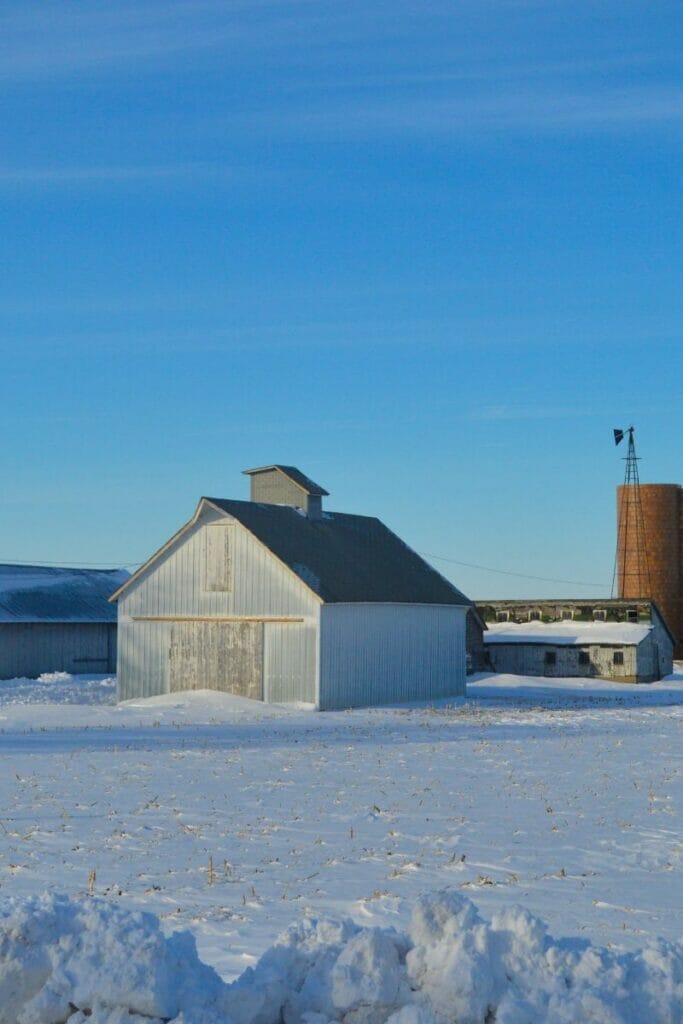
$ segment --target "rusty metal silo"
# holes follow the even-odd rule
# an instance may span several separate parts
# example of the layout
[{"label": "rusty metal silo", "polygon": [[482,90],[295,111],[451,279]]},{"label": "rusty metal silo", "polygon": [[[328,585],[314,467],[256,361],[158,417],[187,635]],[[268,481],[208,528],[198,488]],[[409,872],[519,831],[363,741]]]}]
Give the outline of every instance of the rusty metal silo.
[{"label": "rusty metal silo", "polygon": [[683,577],[683,488],[676,484],[641,484],[637,490],[633,485],[617,487],[618,546],[617,551],[618,595],[624,598],[651,598],[655,600],[676,640],[675,658],[683,658],[683,603],[682,599]]}]

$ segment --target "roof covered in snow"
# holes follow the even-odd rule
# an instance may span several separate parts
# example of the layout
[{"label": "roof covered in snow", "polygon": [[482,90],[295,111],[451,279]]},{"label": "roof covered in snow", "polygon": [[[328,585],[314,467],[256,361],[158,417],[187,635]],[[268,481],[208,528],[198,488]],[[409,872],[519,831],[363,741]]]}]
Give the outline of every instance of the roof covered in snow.
[{"label": "roof covered in snow", "polygon": [[576,645],[639,645],[654,627],[649,623],[606,622],[592,621],[588,622],[566,621],[545,623],[541,621],[532,621],[527,623],[504,622],[489,622],[487,632],[483,635],[486,644],[515,643],[546,644],[567,646]]},{"label": "roof covered in snow", "polygon": [[77,622],[107,623],[116,621],[116,608],[107,602],[109,597],[130,576],[126,570],[106,570],[63,568],[2,564],[0,568],[0,623]]},{"label": "roof covered in snow", "polygon": [[292,507],[214,498],[206,498],[212,505],[233,516],[324,601],[334,603],[355,602],[469,605],[470,601],[377,518],[324,511],[321,518],[311,519]]}]

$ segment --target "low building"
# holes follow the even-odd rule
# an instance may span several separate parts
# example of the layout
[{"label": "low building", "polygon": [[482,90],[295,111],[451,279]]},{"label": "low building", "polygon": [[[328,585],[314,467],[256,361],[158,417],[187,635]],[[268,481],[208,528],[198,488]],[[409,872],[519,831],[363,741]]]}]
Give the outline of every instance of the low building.
[{"label": "low building", "polygon": [[119,612],[118,696],[120,700],[194,689],[214,689],[271,702],[301,701],[326,709],[458,696],[465,694],[466,653],[465,626],[469,600],[376,518],[323,510],[325,491],[294,467],[277,465],[245,471],[251,479],[251,501],[202,497],[192,518],[114,594]]},{"label": "low building", "polygon": [[116,613],[108,599],[129,575],[126,571],[61,568],[4,564],[0,568],[0,679],[23,677],[35,678],[44,673],[62,671],[74,674],[114,672],[116,667]]},{"label": "low building", "polygon": [[484,637],[487,627],[474,603],[473,603],[467,612],[466,627],[467,673],[472,674],[487,670],[489,666],[489,662]]},{"label": "low building", "polygon": [[672,672],[674,640],[655,603],[649,600],[610,600],[589,602],[582,600],[502,601],[477,602],[477,608],[487,626],[484,640],[491,669],[496,672],[523,675],[557,677],[593,677],[631,683],[653,682]]}]

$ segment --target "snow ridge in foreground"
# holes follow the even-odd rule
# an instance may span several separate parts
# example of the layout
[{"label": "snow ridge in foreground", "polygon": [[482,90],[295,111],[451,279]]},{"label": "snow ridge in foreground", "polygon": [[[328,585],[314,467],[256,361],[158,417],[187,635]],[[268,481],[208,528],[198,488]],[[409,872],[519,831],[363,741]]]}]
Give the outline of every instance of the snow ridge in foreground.
[{"label": "snow ridge in foreground", "polygon": [[0,1024],[256,1024],[523,1024],[577,1024],[589,1021],[618,1024],[680,1024],[683,1020],[683,943],[660,940],[638,952],[616,953],[579,940],[553,940],[540,920],[522,908],[511,908],[484,922],[471,900],[448,890],[424,896],[416,903],[407,935],[390,929],[361,928],[351,922],[306,919],[286,931],[258,962],[230,986],[198,958],[194,938],[186,931],[164,937],[158,919],[149,913],[130,912],[100,899],[72,899],[51,895],[8,901],[0,908]]}]

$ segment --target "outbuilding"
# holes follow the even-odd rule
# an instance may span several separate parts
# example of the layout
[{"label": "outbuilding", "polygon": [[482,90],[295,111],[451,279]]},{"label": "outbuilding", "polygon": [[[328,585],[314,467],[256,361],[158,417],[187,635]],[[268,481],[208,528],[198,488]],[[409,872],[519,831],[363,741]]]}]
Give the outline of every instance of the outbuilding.
[{"label": "outbuilding", "polygon": [[322,502],[327,492],[293,466],[273,465],[245,471],[251,480],[251,501],[202,497],[191,519],[117,591],[119,631],[118,698],[122,700],[195,689],[213,689],[270,702],[307,702],[322,710],[465,695],[465,620],[470,601],[375,517],[325,511]]},{"label": "outbuilding", "polygon": [[554,599],[538,601],[498,601],[478,602],[477,607],[487,626],[484,639],[489,665],[495,672],[547,677],[594,677],[629,683],[642,683],[655,681],[672,672],[674,640],[654,601],[612,599],[593,602]]},{"label": "outbuilding", "polygon": [[108,599],[129,575],[126,571],[64,568],[23,565],[1,564],[0,569],[0,679],[23,677],[35,678],[44,673],[62,671],[75,674],[114,672],[116,667],[116,613]]}]

